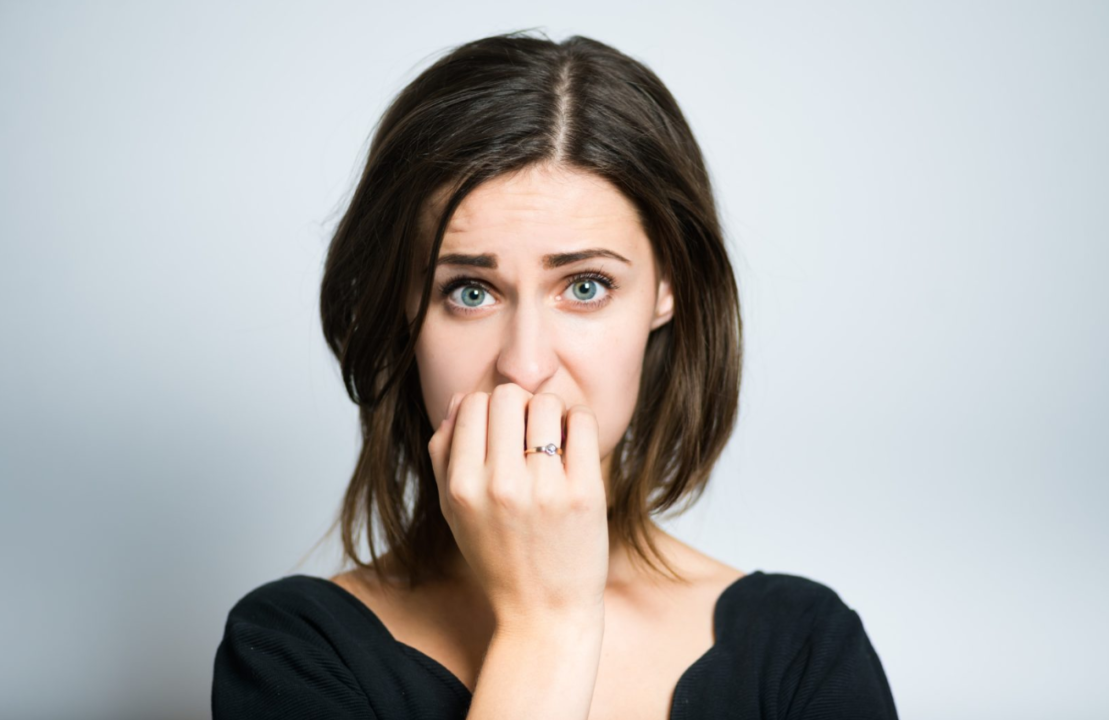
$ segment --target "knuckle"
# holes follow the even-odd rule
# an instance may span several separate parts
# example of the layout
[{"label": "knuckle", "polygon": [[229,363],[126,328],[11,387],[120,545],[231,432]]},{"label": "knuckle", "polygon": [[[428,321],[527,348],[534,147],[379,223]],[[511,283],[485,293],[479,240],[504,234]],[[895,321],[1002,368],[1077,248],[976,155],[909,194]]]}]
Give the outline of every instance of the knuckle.
[{"label": "knuckle", "polygon": [[558,490],[553,483],[541,483],[537,485],[534,495],[536,507],[542,510],[551,511],[560,511],[565,509],[568,505],[568,501],[567,494]]},{"label": "knuckle", "polygon": [[473,503],[469,491],[463,487],[460,483],[450,481],[447,494],[451,507],[458,509],[466,509],[472,507]]},{"label": "knuckle", "polygon": [[518,507],[521,501],[519,490],[513,487],[512,483],[498,482],[494,481],[489,484],[488,491],[489,499],[494,506],[504,509],[514,509]]},{"label": "knuckle", "polygon": [[570,494],[567,503],[568,508],[571,512],[578,513],[582,513],[590,509],[593,503],[591,498],[586,492],[575,492]]},{"label": "knuckle", "polygon": [[457,472],[453,467],[447,466],[445,482],[447,498],[450,504],[457,508],[469,508],[475,505],[473,494],[470,484],[462,482],[461,478]]}]

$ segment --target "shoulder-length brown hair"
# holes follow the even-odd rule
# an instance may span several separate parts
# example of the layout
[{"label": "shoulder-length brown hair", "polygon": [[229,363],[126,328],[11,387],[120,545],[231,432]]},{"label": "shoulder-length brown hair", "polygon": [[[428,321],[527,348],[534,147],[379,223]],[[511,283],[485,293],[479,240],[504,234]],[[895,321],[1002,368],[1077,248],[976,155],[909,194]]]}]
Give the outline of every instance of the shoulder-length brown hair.
[{"label": "shoulder-length brown hair", "polygon": [[[455,542],[441,511],[427,445],[434,431],[424,407],[413,353],[432,290],[432,274],[425,276],[419,312],[410,325],[404,312],[415,262],[434,264],[449,218],[467,194],[486,180],[536,164],[553,163],[587,171],[609,180],[632,201],[675,296],[672,320],[652,332],[647,345],[637,403],[628,431],[612,452],[610,533],[622,537],[636,556],[657,571],[643,544],[680,580],[645,531],[650,517],[687,497],[681,513],[699,498],[737,419],[742,359],[742,324],[738,293],[701,151],[676,101],[657,76],[642,63],[596,40],[575,35],[559,43],[518,32],[479,39],[456,47],[428,67],[399,93],[375,127],[364,172],[329,245],[322,281],[320,307],[324,337],[339,362],[347,393],[359,407],[363,445],[335,524],[341,526],[344,558],[386,580],[375,544],[375,526],[382,533],[399,573],[411,587],[444,574],[443,560]],[[429,198],[445,188],[448,192],[427,257],[420,257],[419,227]],[[357,546],[365,534],[371,561],[363,562]]]}]

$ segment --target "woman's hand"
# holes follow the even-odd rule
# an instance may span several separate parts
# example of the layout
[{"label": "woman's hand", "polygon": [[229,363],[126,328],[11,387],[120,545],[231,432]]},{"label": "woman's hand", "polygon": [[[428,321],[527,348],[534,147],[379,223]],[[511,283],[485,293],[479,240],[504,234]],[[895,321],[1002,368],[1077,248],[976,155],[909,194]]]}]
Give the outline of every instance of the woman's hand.
[{"label": "woman's hand", "polygon": [[[482,585],[499,625],[543,619],[552,614],[602,614],[609,555],[607,501],[600,464],[597,420],[591,409],[581,404],[571,407],[563,419],[564,403],[552,393],[533,394],[511,383],[497,386],[491,393],[456,394],[446,416],[428,444],[439,492],[441,509],[461,552]],[[523,452],[550,443],[563,448],[563,456]]]}]

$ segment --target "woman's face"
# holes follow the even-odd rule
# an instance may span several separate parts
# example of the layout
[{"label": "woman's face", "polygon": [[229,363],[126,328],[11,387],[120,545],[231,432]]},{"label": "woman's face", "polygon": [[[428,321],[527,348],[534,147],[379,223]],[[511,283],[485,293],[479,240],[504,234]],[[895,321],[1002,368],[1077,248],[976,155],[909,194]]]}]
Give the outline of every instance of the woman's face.
[{"label": "woman's face", "polygon": [[[487,181],[469,194],[455,211],[442,242],[429,307],[417,341],[416,355],[424,402],[432,427],[439,427],[453,393],[490,392],[499,384],[512,382],[534,394],[549,392],[561,397],[566,409],[577,404],[588,405],[597,415],[602,466],[607,487],[609,457],[630,423],[637,398],[646,344],[650,331],[669,321],[674,305],[668,281],[659,278],[651,244],[638,219],[634,205],[607,180],[581,171],[533,165],[516,174]],[[406,309],[410,322],[418,310],[427,252],[421,252]],[[430,202],[424,220],[424,249],[429,249],[443,196]]]}]

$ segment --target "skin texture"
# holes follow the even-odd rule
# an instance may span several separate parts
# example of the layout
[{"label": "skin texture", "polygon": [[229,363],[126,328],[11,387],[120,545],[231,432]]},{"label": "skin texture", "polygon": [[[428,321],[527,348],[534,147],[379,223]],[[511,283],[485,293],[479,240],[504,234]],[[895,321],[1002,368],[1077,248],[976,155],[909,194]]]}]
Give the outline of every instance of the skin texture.
[{"label": "skin texture", "polygon": [[[415,349],[425,408],[433,428],[439,426],[455,393],[492,392],[496,386],[512,382],[534,395],[548,392],[561,398],[565,410],[582,403],[596,414],[601,472],[608,497],[611,452],[628,427],[635,408],[646,345],[650,332],[672,319],[673,297],[668,280],[660,276],[651,243],[638,218],[635,206],[606,179],[575,169],[543,164],[485,182],[468,195],[454,213],[440,249],[440,260],[453,253],[496,255],[496,269],[442,264],[435,268],[432,298]],[[544,255],[600,248],[627,258],[596,257],[553,268],[544,267]],[[625,549],[611,547],[609,576],[613,583],[631,579]],[[407,305],[409,321],[418,310],[426,252],[421,252]],[[444,197],[440,195],[428,202],[423,225],[423,241],[428,243]],[[601,280],[573,276],[597,270],[611,277],[616,287],[608,289]],[[457,277],[472,279],[442,295],[440,285]],[[548,441],[562,446],[556,427],[549,427]],[[457,571],[465,573],[465,561],[456,556]]]}]

